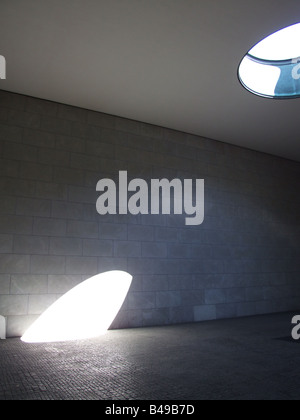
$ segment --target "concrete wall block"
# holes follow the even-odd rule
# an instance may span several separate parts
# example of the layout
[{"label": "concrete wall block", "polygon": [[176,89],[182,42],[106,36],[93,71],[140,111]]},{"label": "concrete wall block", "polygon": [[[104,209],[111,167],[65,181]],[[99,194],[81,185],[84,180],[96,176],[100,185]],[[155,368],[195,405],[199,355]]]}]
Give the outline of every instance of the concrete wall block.
[{"label": "concrete wall block", "polygon": [[14,253],[19,254],[39,254],[44,255],[48,254],[49,250],[49,237],[37,236],[28,235],[24,236],[16,235],[14,237],[14,242],[13,249]]},{"label": "concrete wall block", "polygon": [[30,259],[31,265],[31,273],[36,275],[43,274],[47,275],[54,274],[65,274],[65,265],[66,265],[64,256],[46,256],[32,255]]},{"label": "concrete wall block", "polygon": [[[16,197],[5,195],[4,193],[0,195],[1,198],[0,215],[11,215],[15,214],[16,210],[16,205],[17,199]],[[1,187],[3,184],[1,186],[1,181],[0,184]]]},{"label": "concrete wall block", "polygon": [[142,310],[142,314],[143,324],[144,327],[153,326],[169,325],[170,323],[170,308],[160,308],[156,309],[146,309]]},{"label": "concrete wall block", "polygon": [[18,179],[3,177],[1,178],[0,179],[0,186],[1,192],[3,195],[7,195],[19,197],[34,197],[36,193],[36,182],[34,181],[26,181]]},{"label": "concrete wall block", "polygon": [[3,177],[7,177],[18,178],[19,176],[19,172],[20,162],[12,160],[6,159],[0,159],[0,176]]},{"label": "concrete wall block", "polygon": [[78,153],[84,153],[85,149],[85,140],[80,138],[76,138],[72,136],[59,135],[55,135],[56,142],[55,145],[57,150],[63,150]]},{"label": "concrete wall block", "polygon": [[0,274],[0,286],[1,294],[5,295],[9,295],[10,293],[10,280],[11,282],[10,275],[8,274]]},{"label": "concrete wall block", "polygon": [[0,253],[6,254],[7,253],[11,253],[13,250],[13,235],[4,234],[0,234]]},{"label": "concrete wall block", "polygon": [[72,128],[71,135],[77,137],[84,139],[100,140],[101,136],[101,132],[102,130],[100,127],[88,125],[87,124],[76,121],[75,120],[72,124]]},{"label": "concrete wall block", "polygon": [[169,290],[191,290],[195,289],[195,283],[194,276],[192,273],[191,275],[187,274],[185,275],[174,275],[168,276],[168,281],[169,287],[168,285]]},{"label": "concrete wall block", "polygon": [[100,171],[101,173],[103,167],[103,163],[101,159],[97,156],[88,156],[82,153],[71,153],[70,167],[73,168],[81,169],[86,170],[87,168],[92,171]]},{"label": "concrete wall block", "polygon": [[205,261],[201,260],[193,259],[178,259],[176,260],[171,260],[175,267],[177,266],[176,270],[178,270],[172,274],[174,274],[189,275],[201,273],[205,273],[206,272],[205,265]]},{"label": "concrete wall block", "polygon": [[219,304],[221,305],[216,305],[216,309],[217,319],[223,319],[232,318],[236,318],[238,313],[238,308],[237,304]]},{"label": "concrete wall block", "polygon": [[92,276],[97,274],[98,272],[98,262],[97,258],[93,257],[66,257],[66,274],[85,275]]},{"label": "concrete wall block", "polygon": [[66,234],[66,228],[67,230],[66,222],[65,220],[48,218],[35,218],[34,220],[33,233],[36,235],[58,236],[65,236]]},{"label": "concrete wall block", "polygon": [[9,111],[8,108],[0,107],[0,122],[3,123],[7,124],[8,122],[8,115]]},{"label": "concrete wall block", "polygon": [[13,142],[22,143],[23,129],[23,128],[11,126],[4,124],[0,124],[0,140],[3,141]]},{"label": "concrete wall block", "polygon": [[83,251],[82,239],[74,238],[61,238],[53,237],[51,238],[50,239],[50,246],[49,255],[55,255],[76,256],[81,256]]},{"label": "concrete wall block", "polygon": [[28,304],[28,296],[26,295],[0,295],[0,312],[3,316],[18,315],[25,315],[27,314]]},{"label": "concrete wall block", "polygon": [[24,216],[6,215],[0,215],[0,232],[3,234],[31,234],[32,232],[33,218]]},{"label": "concrete wall block", "polygon": [[245,288],[228,288],[230,289],[226,289],[226,303],[244,302],[246,299],[246,295]]},{"label": "concrete wall block", "polygon": [[187,248],[188,252],[187,251],[189,259],[190,258],[209,259],[213,259],[213,247],[212,247],[208,245],[197,245],[193,244]]},{"label": "concrete wall block", "polygon": [[72,203],[61,201],[51,201],[53,202],[49,202],[52,204],[51,209],[51,214],[52,218],[57,219],[78,220],[78,221],[83,219],[84,209],[84,208],[83,204],[77,203]]},{"label": "concrete wall block", "polygon": [[94,140],[88,140],[86,144],[86,152],[88,155],[97,156],[104,158],[114,159],[115,153],[115,148],[114,144],[106,143]]},{"label": "concrete wall block", "polygon": [[149,242],[146,242],[142,243],[142,257],[155,258],[166,258],[168,253],[167,248],[167,244],[163,243]]},{"label": "concrete wall block", "polygon": [[278,286],[274,287],[264,287],[263,290],[263,295],[265,300],[277,300],[292,297],[293,293],[293,289],[289,286]]},{"label": "concrete wall block", "polygon": [[55,183],[37,182],[36,187],[36,197],[43,199],[56,200],[66,200],[68,191],[67,189],[67,185],[59,184]]},{"label": "concrete wall block", "polygon": [[[116,146],[116,150],[119,150],[119,147],[123,147],[135,149],[153,151],[154,149],[154,143],[152,138],[147,136],[143,137],[130,133],[119,132],[119,135],[117,135],[113,136],[114,143]],[[111,138],[113,134],[111,130],[111,134],[109,138]],[[147,162],[144,163],[147,164]]]},{"label": "concrete wall block", "polygon": [[3,157],[6,159],[28,162],[35,162],[37,161],[38,153],[38,148],[34,146],[23,144],[18,143],[14,142],[10,142],[6,141],[3,146]]},{"label": "concrete wall block", "polygon": [[22,274],[18,275],[11,275],[11,295],[31,295],[33,294],[38,295],[47,293],[48,284],[48,280],[46,275],[25,275]]},{"label": "concrete wall block", "polygon": [[85,171],[78,169],[69,168],[55,167],[53,177],[53,181],[58,184],[65,184],[72,185],[76,186],[85,184]]},{"label": "concrete wall block", "polygon": [[205,321],[214,320],[217,318],[216,307],[215,305],[199,305],[194,307],[194,321],[197,322]]},{"label": "concrete wall block", "polygon": [[94,222],[72,221],[68,221],[67,226],[67,236],[73,237],[84,238],[98,238],[98,223]]},{"label": "concrete wall block", "polygon": [[180,292],[174,291],[158,291],[160,292],[156,292],[156,308],[166,308],[182,306],[182,297]]},{"label": "concrete wall block", "polygon": [[197,306],[204,305],[205,303],[205,294],[204,290],[196,290],[190,289],[192,290],[182,290],[181,293],[182,305],[185,306]]},{"label": "concrete wall block", "polygon": [[29,128],[25,128],[24,127],[23,132],[22,142],[29,145],[33,146],[37,146],[39,148],[43,147],[46,148],[50,148],[54,149],[55,147],[56,138],[55,134],[47,132]]},{"label": "concrete wall block", "polygon": [[169,289],[169,285],[168,276],[166,275],[154,275],[156,276],[150,275],[143,275],[142,278],[142,290],[146,292],[149,291],[149,292],[158,291],[156,292],[163,291],[168,291]]},{"label": "concrete wall block", "polygon": [[134,225],[129,225],[128,228],[128,239],[130,240],[143,241],[150,241],[150,242],[154,240],[154,229],[152,226]]},{"label": "concrete wall block", "polygon": [[185,244],[169,243],[168,246],[168,257],[171,258],[180,258],[184,259],[188,258],[189,254],[189,251],[190,247]]},{"label": "concrete wall block", "polygon": [[34,180],[38,179],[42,181],[50,182],[52,181],[53,173],[52,167],[53,166],[36,163],[21,162],[20,165],[20,177],[23,179],[27,179]]},{"label": "concrete wall block", "polygon": [[133,293],[129,293],[128,298],[128,308],[131,309],[151,309],[156,307],[156,298],[155,293],[151,292],[137,292]]},{"label": "concrete wall block", "polygon": [[58,118],[54,117],[46,116],[43,115],[41,119],[40,128],[45,131],[52,133],[64,135],[71,135],[72,131],[72,122],[62,118]]},{"label": "concrete wall block", "polygon": [[193,276],[194,282],[194,289],[213,289],[220,288],[221,284],[223,288],[223,285],[222,276],[221,276],[217,274],[198,274]]},{"label": "concrete wall block", "polygon": [[125,224],[102,223],[99,223],[99,235],[101,239],[108,239],[123,240],[127,240],[128,236],[128,226]]},{"label": "concrete wall block", "polygon": [[256,315],[257,311],[257,307],[256,302],[245,302],[237,304],[237,316],[240,317],[246,317]]},{"label": "concrete wall block", "polygon": [[113,241],[107,240],[84,239],[83,242],[83,254],[84,256],[97,257],[112,257],[113,255]]},{"label": "concrete wall block", "polygon": [[141,257],[142,253],[141,247],[141,243],[140,242],[130,241],[115,241],[114,248],[114,255],[117,257],[133,257],[131,258],[137,257],[135,258]]},{"label": "concrete wall block", "polygon": [[258,301],[260,302],[256,302],[256,313],[259,315],[261,315],[273,313],[277,312],[277,310],[276,306],[273,301]]},{"label": "concrete wall block", "polygon": [[0,273],[3,274],[16,274],[20,273],[23,274],[29,273],[30,263],[30,257],[26,255],[25,255],[4,254],[6,255],[0,255]]},{"label": "concrete wall block", "polygon": [[264,296],[264,291],[262,287],[247,287],[245,290],[245,295],[246,301],[250,302],[254,302],[263,300]]},{"label": "concrete wall block", "polygon": [[65,150],[61,150],[48,148],[40,148],[38,151],[38,162],[42,164],[46,164],[51,165],[66,167],[70,166],[70,152]]},{"label": "concrete wall block", "polygon": [[155,239],[156,241],[173,242],[177,241],[179,238],[180,230],[179,230],[175,228],[162,227],[158,227],[156,228],[155,229]]},{"label": "concrete wall block", "polygon": [[184,306],[174,307],[169,308],[169,320],[171,324],[191,323],[194,322],[194,314],[193,307],[189,305],[188,306]]},{"label": "concrete wall block", "polygon": [[98,197],[98,193],[96,191],[95,187],[91,188],[87,187],[83,187],[69,186],[68,189],[68,199],[70,202],[81,203],[90,203],[95,205],[95,213],[96,211],[96,202]]},{"label": "concrete wall block", "polygon": [[51,213],[51,201],[49,200],[44,200],[28,198],[18,198],[16,202],[16,213],[17,215],[28,216],[38,216],[46,218],[50,217]]},{"label": "concrete wall block", "polygon": [[[135,147],[127,147],[118,145],[115,151],[116,159],[122,161],[126,162],[130,162],[130,169],[131,167],[130,175],[138,175],[139,173],[136,168],[142,169],[143,175],[153,169],[149,165],[155,164],[159,161],[160,163],[160,156],[153,152],[146,149],[141,150]],[[146,165],[141,167],[141,162],[147,162]],[[143,170],[145,167],[145,171]]]},{"label": "concrete wall block", "polygon": [[39,129],[41,125],[41,116],[38,114],[30,112],[21,111],[21,110],[10,109],[8,110],[7,119],[7,123],[14,126],[30,128]]}]

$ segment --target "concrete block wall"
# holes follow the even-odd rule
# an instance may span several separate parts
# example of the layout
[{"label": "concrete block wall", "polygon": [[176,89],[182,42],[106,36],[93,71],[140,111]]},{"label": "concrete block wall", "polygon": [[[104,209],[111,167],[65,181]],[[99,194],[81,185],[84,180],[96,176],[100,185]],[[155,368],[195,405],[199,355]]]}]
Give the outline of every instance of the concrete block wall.
[{"label": "concrete block wall", "polygon": [[[8,336],[20,336],[30,323],[60,296],[85,279],[97,273],[117,269],[129,271],[134,278],[131,290],[113,326],[117,328],[172,324],[300,309],[300,207],[299,188],[300,164],[199,137],[91,111],[0,91],[0,314],[7,318]],[[115,215],[99,216],[96,211],[96,183],[102,178],[117,179],[119,170],[127,170],[129,179],[142,178],[148,181],[153,178],[205,179],[205,220],[201,226],[185,226],[185,216],[171,215]]]}]

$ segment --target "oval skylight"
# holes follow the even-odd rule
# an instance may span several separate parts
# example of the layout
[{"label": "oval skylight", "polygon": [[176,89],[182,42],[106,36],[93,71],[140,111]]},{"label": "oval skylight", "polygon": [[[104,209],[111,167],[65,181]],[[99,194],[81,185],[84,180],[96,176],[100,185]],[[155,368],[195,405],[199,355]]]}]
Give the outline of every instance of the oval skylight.
[{"label": "oval skylight", "polygon": [[239,77],[243,86],[251,92],[260,96],[279,99],[300,98],[300,23],[299,23],[283,29],[271,35],[260,42],[249,51],[241,62],[239,69]]}]

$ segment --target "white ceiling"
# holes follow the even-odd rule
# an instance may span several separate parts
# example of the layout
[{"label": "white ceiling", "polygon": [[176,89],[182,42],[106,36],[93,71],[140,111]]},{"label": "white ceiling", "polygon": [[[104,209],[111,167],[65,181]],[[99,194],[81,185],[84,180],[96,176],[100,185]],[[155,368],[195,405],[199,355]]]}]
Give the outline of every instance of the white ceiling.
[{"label": "white ceiling", "polygon": [[299,122],[300,100],[280,101],[256,97],[243,89],[237,78],[237,70],[240,60],[249,49],[264,37],[277,30],[300,21],[300,0],[57,0],[0,0],[0,54],[5,56],[7,61],[7,80],[0,80],[1,89],[99,111],[187,132],[300,161],[300,126]]}]

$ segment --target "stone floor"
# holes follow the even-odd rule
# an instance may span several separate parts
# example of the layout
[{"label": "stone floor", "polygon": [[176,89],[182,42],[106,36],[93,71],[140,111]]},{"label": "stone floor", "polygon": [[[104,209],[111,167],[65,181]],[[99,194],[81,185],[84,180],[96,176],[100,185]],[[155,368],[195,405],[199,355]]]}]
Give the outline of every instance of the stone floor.
[{"label": "stone floor", "polygon": [[300,399],[300,365],[299,360],[300,342],[291,340],[291,319],[296,313],[285,314],[164,327],[112,331],[97,339],[67,343],[41,344],[26,344],[17,339],[0,340],[0,400],[11,399],[18,400],[41,399],[142,400],[262,399]]}]

